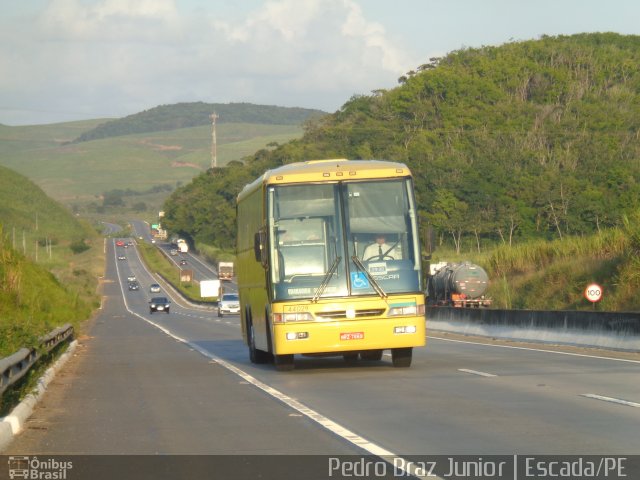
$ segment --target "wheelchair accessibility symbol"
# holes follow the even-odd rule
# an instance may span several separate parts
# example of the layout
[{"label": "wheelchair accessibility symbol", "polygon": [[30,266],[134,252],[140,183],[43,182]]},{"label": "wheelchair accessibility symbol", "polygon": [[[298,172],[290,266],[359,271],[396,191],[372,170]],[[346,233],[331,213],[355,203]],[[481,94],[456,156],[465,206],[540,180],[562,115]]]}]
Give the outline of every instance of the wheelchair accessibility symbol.
[{"label": "wheelchair accessibility symbol", "polygon": [[351,284],[354,289],[365,289],[370,287],[369,281],[363,272],[351,272]]}]

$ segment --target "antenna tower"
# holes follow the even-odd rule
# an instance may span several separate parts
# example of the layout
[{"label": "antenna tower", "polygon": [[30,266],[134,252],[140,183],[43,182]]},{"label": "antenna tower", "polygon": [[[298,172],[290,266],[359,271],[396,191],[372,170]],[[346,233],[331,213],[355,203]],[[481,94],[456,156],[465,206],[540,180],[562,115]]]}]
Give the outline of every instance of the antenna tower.
[{"label": "antenna tower", "polygon": [[216,128],[216,120],[218,119],[218,115],[214,112],[210,116],[212,123],[212,135],[211,158],[211,168],[217,168],[217,151]]}]

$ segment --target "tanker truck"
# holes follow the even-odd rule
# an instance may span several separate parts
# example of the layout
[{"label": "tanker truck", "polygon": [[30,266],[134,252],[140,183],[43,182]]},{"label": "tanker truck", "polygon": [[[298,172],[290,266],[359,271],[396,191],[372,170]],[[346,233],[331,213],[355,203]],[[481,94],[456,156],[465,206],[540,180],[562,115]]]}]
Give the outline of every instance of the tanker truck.
[{"label": "tanker truck", "polygon": [[462,307],[487,307],[491,305],[491,300],[485,296],[489,282],[487,273],[482,267],[469,262],[447,263],[434,271],[427,279],[427,301],[429,305]]}]

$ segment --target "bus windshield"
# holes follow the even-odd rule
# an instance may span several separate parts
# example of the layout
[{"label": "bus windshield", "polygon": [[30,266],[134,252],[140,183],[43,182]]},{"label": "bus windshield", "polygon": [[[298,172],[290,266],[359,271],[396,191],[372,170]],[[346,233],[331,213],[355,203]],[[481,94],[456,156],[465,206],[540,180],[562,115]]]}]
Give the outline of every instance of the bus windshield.
[{"label": "bus windshield", "polygon": [[272,186],[268,188],[268,215],[272,295],[274,300],[310,299],[417,292],[422,291],[415,205],[410,178],[401,179]]}]

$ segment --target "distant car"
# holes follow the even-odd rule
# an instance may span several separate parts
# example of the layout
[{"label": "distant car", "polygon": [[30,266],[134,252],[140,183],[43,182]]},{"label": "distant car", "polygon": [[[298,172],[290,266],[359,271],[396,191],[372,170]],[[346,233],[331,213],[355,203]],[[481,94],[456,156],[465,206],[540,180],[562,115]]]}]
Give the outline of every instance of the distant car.
[{"label": "distant car", "polygon": [[124,241],[120,240],[119,240],[117,241],[116,242],[116,246],[120,247],[124,246]]},{"label": "distant car", "polygon": [[150,310],[150,314],[155,312],[164,311],[168,314],[170,310],[170,301],[165,297],[155,297],[150,300],[149,304]]},{"label": "distant car", "polygon": [[133,282],[137,280],[135,276],[133,275],[129,275],[127,278],[127,279],[129,282]]},{"label": "distant car", "polygon": [[118,255],[118,260],[126,260],[126,256],[124,255]]},{"label": "distant car", "polygon": [[161,288],[159,284],[158,284],[155,283],[150,285],[150,292],[153,293],[159,293],[161,290]]},{"label": "distant car", "polygon": [[181,259],[179,263],[181,264],[179,265],[185,265],[187,264],[187,260],[183,259]]},{"label": "distant car", "polygon": [[139,290],[140,288],[140,286],[138,282],[136,281],[132,281],[128,283],[128,288],[131,292],[131,290]]},{"label": "distant car", "polygon": [[235,293],[227,293],[222,295],[218,302],[218,317],[222,317],[225,313],[228,314],[236,314],[240,312],[239,296]]},{"label": "distant car", "polygon": [[175,256],[178,254],[178,253],[177,249],[171,249],[170,251],[170,255]]}]

